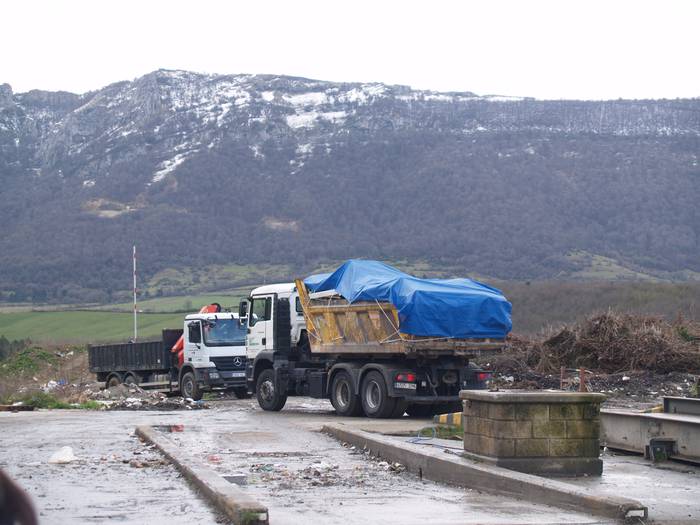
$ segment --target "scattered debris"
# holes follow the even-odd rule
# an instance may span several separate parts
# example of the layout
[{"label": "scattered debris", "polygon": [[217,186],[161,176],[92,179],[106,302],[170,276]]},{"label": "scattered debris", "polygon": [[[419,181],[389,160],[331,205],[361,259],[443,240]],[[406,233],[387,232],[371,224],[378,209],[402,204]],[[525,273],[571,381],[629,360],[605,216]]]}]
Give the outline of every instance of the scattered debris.
[{"label": "scattered debris", "polygon": [[79,459],[74,455],[72,447],[65,446],[60,449],[52,454],[47,463],[54,464],[65,464],[70,463]]},{"label": "scattered debris", "polygon": [[245,474],[231,474],[233,475],[228,475],[222,476],[230,483],[235,484],[241,486],[243,486],[247,484],[247,478]]},{"label": "scattered debris", "polygon": [[59,384],[58,382],[53,380],[49,380],[42,388],[42,390],[47,393],[53,390],[60,385]]},{"label": "scattered debris", "polygon": [[168,464],[167,460],[163,459],[153,459],[149,460],[145,459],[137,459],[136,458],[129,460],[124,460],[124,462],[128,462],[129,466],[133,468],[139,468],[158,467],[163,466]]},{"label": "scattered debris", "polygon": [[177,396],[169,397],[165,394],[160,392],[145,390],[135,385],[119,385],[106,389],[101,389],[97,383],[97,388],[85,388],[81,394],[79,401],[93,400],[99,402],[106,410],[176,410],[180,409],[189,410],[210,408],[205,402]]},{"label": "scattered debris", "polygon": [[389,474],[399,474],[405,471],[406,467],[400,463],[390,463],[380,458],[372,456],[365,450],[359,451],[354,447],[344,444],[354,455],[362,454],[369,461],[361,466],[356,466],[350,470],[341,468],[339,464],[320,461],[305,465],[301,465],[297,468],[290,467],[288,463],[258,463],[250,465],[249,470],[252,474],[249,483],[270,483],[278,489],[291,489],[300,484],[315,487],[343,486],[356,487],[365,485],[377,476],[378,471],[384,471]]}]

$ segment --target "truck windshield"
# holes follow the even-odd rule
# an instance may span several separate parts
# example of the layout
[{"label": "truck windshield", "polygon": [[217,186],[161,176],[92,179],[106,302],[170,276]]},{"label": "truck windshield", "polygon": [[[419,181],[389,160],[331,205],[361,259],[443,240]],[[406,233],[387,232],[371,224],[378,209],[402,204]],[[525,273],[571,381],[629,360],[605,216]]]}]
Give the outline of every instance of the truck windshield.
[{"label": "truck windshield", "polygon": [[240,324],[237,319],[219,319],[217,320],[207,320],[203,322],[204,341],[207,346],[240,346],[245,345],[246,331],[246,326]]}]

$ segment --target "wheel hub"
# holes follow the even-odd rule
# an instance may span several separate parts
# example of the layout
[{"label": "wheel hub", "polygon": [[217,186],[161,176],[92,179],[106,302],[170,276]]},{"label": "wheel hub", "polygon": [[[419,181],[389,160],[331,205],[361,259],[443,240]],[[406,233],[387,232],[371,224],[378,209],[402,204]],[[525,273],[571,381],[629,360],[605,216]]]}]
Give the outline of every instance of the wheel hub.
[{"label": "wheel hub", "polygon": [[274,386],[272,381],[264,381],[261,385],[261,397],[266,401],[272,401],[274,398]]},{"label": "wheel hub", "polygon": [[379,407],[381,396],[381,390],[379,386],[376,381],[371,381],[368,385],[366,391],[365,399],[367,404],[370,409],[375,410]]},{"label": "wheel hub", "polygon": [[184,382],[183,387],[183,392],[185,395],[185,397],[192,397],[193,386],[191,380],[188,379]]},{"label": "wheel hub", "polygon": [[339,405],[343,408],[347,407],[350,402],[350,393],[349,386],[346,382],[342,381],[337,385],[336,390],[336,399]]}]

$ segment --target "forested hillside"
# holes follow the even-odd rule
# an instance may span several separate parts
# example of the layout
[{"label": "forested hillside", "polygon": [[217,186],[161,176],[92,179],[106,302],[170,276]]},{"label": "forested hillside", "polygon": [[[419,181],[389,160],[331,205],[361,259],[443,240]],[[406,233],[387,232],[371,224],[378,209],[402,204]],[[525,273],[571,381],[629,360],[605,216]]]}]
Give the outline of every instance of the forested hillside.
[{"label": "forested hillside", "polygon": [[0,269],[0,297],[6,301],[107,301],[130,286],[130,245],[139,245],[141,277],[145,280],[164,269],[213,265],[285,264],[294,272],[308,272],[323,263],[353,257],[428,261],[432,266],[506,279],[583,278],[595,264],[610,267],[609,278],[693,279],[699,277],[700,100],[612,101],[551,101],[416,91],[400,86],[336,83],[277,76],[211,76],[178,71],[157,71],[130,82],[121,82],[84,95],[42,92],[14,93],[8,85],[0,86]]}]

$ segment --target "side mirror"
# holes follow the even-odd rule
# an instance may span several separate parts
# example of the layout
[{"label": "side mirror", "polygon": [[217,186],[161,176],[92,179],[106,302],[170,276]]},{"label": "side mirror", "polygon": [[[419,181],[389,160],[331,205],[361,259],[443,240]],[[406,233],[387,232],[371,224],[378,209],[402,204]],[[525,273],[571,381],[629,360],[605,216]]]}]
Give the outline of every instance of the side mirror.
[{"label": "side mirror", "polygon": [[248,305],[247,301],[241,301],[239,305],[239,309],[238,316],[239,314],[239,319],[243,319],[247,317],[247,311]]}]

